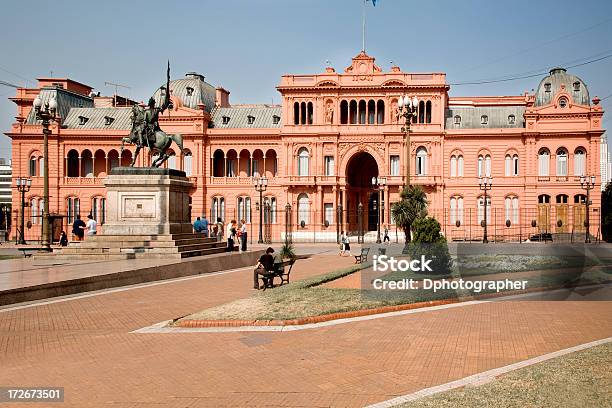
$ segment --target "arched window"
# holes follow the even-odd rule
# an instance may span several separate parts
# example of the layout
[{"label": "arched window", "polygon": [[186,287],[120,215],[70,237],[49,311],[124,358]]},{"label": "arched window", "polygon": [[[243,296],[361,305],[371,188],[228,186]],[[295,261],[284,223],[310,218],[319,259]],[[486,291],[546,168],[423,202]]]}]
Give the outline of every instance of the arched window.
[{"label": "arched window", "polygon": [[488,123],[488,116],[486,115],[482,115],[481,118],[481,125],[487,125]]},{"label": "arched window", "polygon": [[516,121],[516,119],[515,115],[512,114],[508,116],[508,124],[510,125],[514,125]]},{"label": "arched window", "polygon": [[368,124],[375,124],[376,116],[376,104],[374,100],[370,100],[368,101],[367,110],[367,120]]},{"label": "arched window", "polygon": [[452,225],[455,225],[457,221],[463,224],[463,197],[459,196],[452,196],[450,202],[450,220]]},{"label": "arched window", "polygon": [[251,201],[250,197],[247,196],[243,197],[238,197],[237,202],[237,216],[239,221],[244,219],[247,223],[251,223]]},{"label": "arched window", "polygon": [[298,196],[298,223],[300,226],[303,220],[306,226],[309,224],[309,199],[307,194],[303,193]]},{"label": "arched window", "polygon": [[461,124],[461,116],[459,115],[455,115],[454,118],[454,123],[458,128]]},{"label": "arched window", "polygon": [[464,175],[464,159],[462,155],[459,155],[457,159],[457,176],[459,177],[463,177]]},{"label": "arched window", "polygon": [[487,154],[486,156],[480,155],[478,157],[478,177],[490,177],[491,175],[491,156]]},{"label": "arched window", "polygon": [[568,175],[567,166],[567,152],[565,149],[561,148],[562,149],[557,150],[557,176],[566,176]]},{"label": "arched window", "polygon": [[517,176],[518,174],[518,155],[514,154],[514,155],[507,154],[505,157],[505,176]]},{"label": "arched window", "polygon": [[427,173],[427,152],[426,148],[421,146],[417,149],[416,154],[416,175],[426,175]]},{"label": "arched window", "polygon": [[113,169],[114,168],[119,166],[119,153],[115,150],[114,149],[109,151],[108,156],[109,167],[109,171]]},{"label": "arched window", "polygon": [[39,170],[38,174],[40,177],[44,177],[44,157],[40,157],[38,162],[39,166]]},{"label": "arched window", "polygon": [[309,152],[307,148],[303,147],[298,151],[298,176],[308,176],[309,174]]},{"label": "arched window", "polygon": [[506,155],[505,158],[505,176],[509,176],[511,175],[512,167],[512,159],[510,155]]},{"label": "arched window", "polygon": [[546,149],[544,148],[539,150],[538,157],[538,175],[541,176],[549,176],[550,158],[550,152]]},{"label": "arched window", "polygon": [[355,100],[351,100],[349,104],[349,120],[350,124],[357,124],[357,103]]},{"label": "arched window", "polygon": [[454,155],[452,155],[450,159],[450,177],[456,177],[457,175],[457,157]]},{"label": "arched window", "polygon": [[212,166],[212,173],[213,177],[223,177],[225,170],[225,156],[223,150],[218,149],[213,153]]},{"label": "arched window", "polygon": [[550,202],[550,196],[545,194],[538,196],[538,203],[541,204],[549,204]]},{"label": "arched window", "polygon": [[512,224],[517,224],[519,219],[518,197],[514,196],[509,196],[505,198],[504,206],[505,208],[505,221],[510,220]]},{"label": "arched window", "polygon": [[301,102],[300,107],[301,114],[300,115],[300,124],[302,124],[302,125],[306,124],[306,104],[305,102]]},{"label": "arched window", "polygon": [[307,105],[307,123],[309,124],[313,124],[313,104],[312,102],[308,102]]},{"label": "arched window", "polygon": [[425,123],[425,103],[424,101],[420,101],[419,103],[418,114],[418,123]]},{"label": "arched window", "polygon": [[32,198],[30,202],[31,210],[31,223],[33,224],[37,224],[39,216],[38,211],[38,199],[36,198]]},{"label": "arched window", "polygon": [[104,225],[106,220],[106,198],[102,197],[101,199],[100,197],[100,216],[99,223],[100,225]]},{"label": "arched window", "polygon": [[574,196],[574,203],[577,204],[586,204],[586,195],[582,194],[578,194]]},{"label": "arched window", "polygon": [[562,194],[560,194],[556,196],[556,203],[559,204],[568,204],[568,195]]},{"label": "arched window", "polygon": [[583,176],[585,173],[586,158],[586,154],[584,150],[581,148],[577,148],[574,154],[574,175],[577,176]]},{"label": "arched window", "polygon": [[366,122],[366,101],[364,100],[360,100],[359,103],[358,108],[359,106],[359,124],[365,124]]},{"label": "arched window", "polygon": [[35,157],[30,157],[29,164],[29,175],[30,177],[34,177],[37,176],[37,158]]},{"label": "arched window", "polygon": [[224,197],[213,197],[211,207],[211,222],[216,222],[219,218],[222,222],[225,218],[225,202]]},{"label": "arched window", "polygon": [[91,205],[91,209],[90,214],[91,214],[93,219],[97,221],[98,221],[98,216],[99,198],[97,197],[93,197],[92,200]]},{"label": "arched window", "polygon": [[343,124],[348,124],[348,103],[346,100],[342,100],[340,104],[340,123]]},{"label": "arched window", "polygon": [[384,102],[383,100],[378,100],[377,105],[377,124],[383,124],[384,122],[384,115],[385,111]]},{"label": "arched window", "polygon": [[265,222],[265,223],[269,223],[274,224],[277,222],[277,203],[276,198],[272,196],[269,196],[264,198],[264,204],[270,207],[269,216],[267,212],[264,212]]},{"label": "arched window", "polygon": [[300,116],[299,117],[300,107],[299,102],[294,102],[294,125],[298,125],[299,124]]},{"label": "arched window", "polygon": [[73,197],[69,197],[66,202],[67,214],[67,220],[68,224],[72,224],[74,221],[77,215],[80,215],[80,202],[79,198]]},{"label": "arched window", "polygon": [[92,153],[88,150],[84,150],[81,155],[81,177],[93,177],[93,158]]},{"label": "arched window", "polygon": [[427,101],[426,104],[426,109],[425,122],[427,123],[431,123],[432,111],[432,105],[431,101]]},{"label": "arched window", "polygon": [[[478,224],[480,225],[484,219],[484,198],[485,197],[481,196],[478,199]],[[486,223],[490,225],[491,217],[491,198],[488,194],[487,197],[487,212]]]},{"label": "arched window", "polygon": [[183,170],[186,174],[188,177],[192,175],[192,155],[190,151],[186,149],[183,152]]},{"label": "arched window", "polygon": [[176,154],[172,153],[167,160],[167,168],[172,169],[177,169],[177,167]]},{"label": "arched window", "polygon": [[512,175],[514,176],[518,176],[519,174],[519,159],[518,155],[514,154],[512,158]]}]

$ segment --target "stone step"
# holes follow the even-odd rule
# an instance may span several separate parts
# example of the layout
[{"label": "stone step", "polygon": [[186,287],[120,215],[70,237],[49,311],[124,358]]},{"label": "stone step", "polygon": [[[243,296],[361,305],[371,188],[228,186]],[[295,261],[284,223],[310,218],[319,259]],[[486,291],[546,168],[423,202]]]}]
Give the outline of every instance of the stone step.
[{"label": "stone step", "polygon": [[[184,239],[173,241],[141,241],[132,240],[102,241],[104,242],[96,241],[88,241],[71,243],[69,247],[80,248],[98,248],[102,247],[107,248],[120,248],[139,247],[160,248],[169,247],[167,248],[178,247],[189,245],[213,245],[219,243],[219,241],[205,238],[196,238],[194,239]],[[226,243],[222,242],[220,243],[224,244]]]},{"label": "stone step", "polygon": [[89,242],[130,241],[173,241],[189,239],[193,239],[215,241],[215,239],[205,237],[201,234],[189,233],[180,234],[146,235],[109,235],[101,234],[87,237],[85,242]]}]

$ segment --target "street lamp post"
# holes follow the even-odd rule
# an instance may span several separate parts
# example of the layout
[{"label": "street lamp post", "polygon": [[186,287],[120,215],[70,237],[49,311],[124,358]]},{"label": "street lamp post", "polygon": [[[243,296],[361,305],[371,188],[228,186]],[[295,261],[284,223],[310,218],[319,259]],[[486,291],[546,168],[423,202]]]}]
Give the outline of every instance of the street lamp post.
[{"label": "street lamp post", "polygon": [[41,98],[38,95],[34,100],[33,105],[37,120],[41,120],[42,124],[44,137],[43,142],[43,146],[44,150],[43,155],[44,159],[43,190],[43,213],[42,244],[45,249],[49,251],[51,250],[51,245],[49,219],[49,165],[48,142],[48,138],[51,133],[49,128],[50,122],[56,120],[57,102],[55,98],[52,98],[43,105]]},{"label": "street lamp post", "polygon": [[407,94],[399,97],[398,103],[399,111],[399,117],[406,119],[401,129],[405,135],[406,157],[406,172],[405,187],[410,187],[410,129],[412,118],[417,115],[418,105],[418,100],[416,96],[412,96],[412,100]]},{"label": "street lamp post", "polygon": [[581,188],[585,190],[587,194],[586,201],[586,213],[585,224],[586,230],[585,243],[591,243],[590,234],[590,222],[589,218],[590,204],[591,204],[590,199],[590,191],[595,187],[596,177],[593,175],[589,176],[581,176],[580,179]]},{"label": "street lamp post", "polygon": [[372,177],[372,183],[373,187],[377,190],[377,238],[376,243],[381,243],[380,228],[380,224],[382,208],[381,199],[381,193],[386,185],[386,178],[382,177]]},{"label": "street lamp post", "polygon": [[480,189],[484,191],[484,214],[483,225],[484,229],[483,236],[483,243],[488,243],[487,228],[487,191],[490,191],[492,186],[492,177],[479,177],[479,183]]},{"label": "street lamp post", "polygon": [[260,193],[259,206],[259,220],[260,218],[259,233],[258,244],[264,244],[263,237],[263,229],[262,231],[263,223],[263,192],[266,191],[268,181],[266,177],[256,177],[253,181],[256,191]]},{"label": "street lamp post", "polygon": [[20,234],[20,238],[18,242],[20,244],[26,244],[24,232],[25,232],[25,209],[26,205],[25,198],[25,193],[30,190],[32,180],[28,178],[22,177],[16,177],[16,186],[18,190],[21,194],[21,211]]}]

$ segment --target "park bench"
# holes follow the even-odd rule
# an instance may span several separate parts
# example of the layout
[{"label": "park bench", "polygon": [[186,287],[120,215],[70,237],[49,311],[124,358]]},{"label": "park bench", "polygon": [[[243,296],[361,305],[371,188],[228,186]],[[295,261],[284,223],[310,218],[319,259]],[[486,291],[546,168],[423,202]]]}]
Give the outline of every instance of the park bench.
[{"label": "park bench", "polygon": [[[270,270],[265,274],[259,275],[259,277],[262,281],[264,290],[268,288],[274,288],[274,278],[279,277],[281,281],[278,286],[289,283],[290,279],[290,274],[293,266],[295,262],[295,259],[285,260],[285,261],[274,264],[274,269]],[[286,269],[287,265],[289,267],[287,271]]]},{"label": "park bench", "polygon": [[360,254],[359,255],[355,255],[355,263],[358,264],[365,262],[367,262],[367,258],[369,253],[369,248],[361,248]]}]

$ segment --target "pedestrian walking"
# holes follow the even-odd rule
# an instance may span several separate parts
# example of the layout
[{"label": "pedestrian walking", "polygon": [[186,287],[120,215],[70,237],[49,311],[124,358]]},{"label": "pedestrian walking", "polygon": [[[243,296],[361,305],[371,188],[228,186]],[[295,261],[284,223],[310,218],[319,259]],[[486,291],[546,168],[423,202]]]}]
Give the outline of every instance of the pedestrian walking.
[{"label": "pedestrian walking", "polygon": [[248,233],[247,234],[248,226],[245,219],[241,220],[240,237],[241,247],[240,247],[242,252],[247,251],[247,247]]},{"label": "pedestrian walking", "polygon": [[227,252],[232,252],[234,249],[237,231],[236,228],[236,220],[230,220],[232,221],[228,224],[226,233],[227,239]]},{"label": "pedestrian walking", "polygon": [[68,244],[68,240],[67,235],[65,231],[62,231],[60,236],[59,245],[59,246],[64,247],[66,247]]},{"label": "pedestrian walking", "polygon": [[390,241],[388,225],[386,223],[384,226],[384,232],[383,243],[387,243],[387,245],[390,245]]},{"label": "pedestrian walking", "polygon": [[221,218],[219,217],[217,218],[216,227],[216,237],[218,241],[222,241],[223,240],[224,228],[225,227],[223,222]]},{"label": "pedestrian walking", "polygon": [[201,232],[205,237],[209,237],[209,222],[206,216],[204,215],[202,216],[201,225]]},{"label": "pedestrian walking", "polygon": [[92,236],[97,234],[97,221],[93,218],[91,214],[90,213],[87,217],[88,219],[87,223],[85,227],[87,229],[87,233],[88,237]]},{"label": "pedestrian walking", "polygon": [[86,225],[79,215],[76,215],[76,218],[73,224],[72,231],[75,240],[78,241],[82,241],[84,237],[84,229]]},{"label": "pedestrian walking", "polygon": [[193,229],[195,233],[201,233],[202,231],[202,222],[200,218],[198,216],[193,224]]}]

